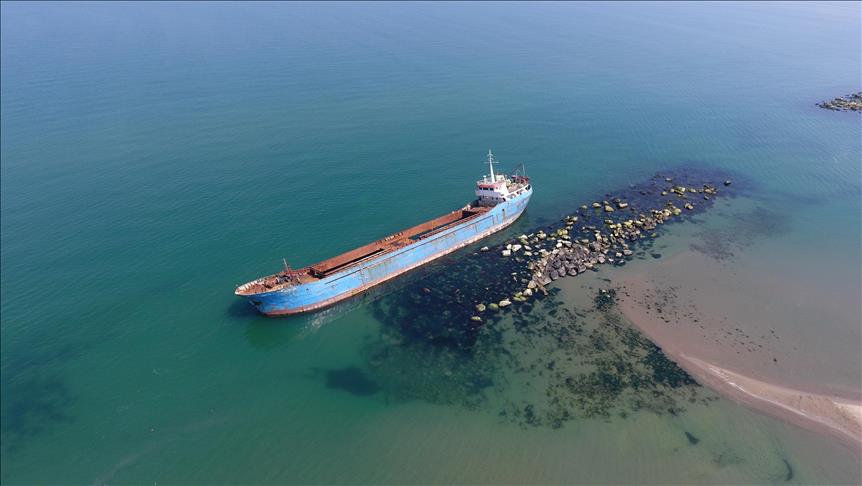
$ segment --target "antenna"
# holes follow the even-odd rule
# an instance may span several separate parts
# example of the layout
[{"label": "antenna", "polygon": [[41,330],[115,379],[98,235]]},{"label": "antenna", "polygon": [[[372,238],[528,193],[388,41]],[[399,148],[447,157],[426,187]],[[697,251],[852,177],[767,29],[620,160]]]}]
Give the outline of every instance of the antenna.
[{"label": "antenna", "polygon": [[282,258],[284,269],[283,273],[284,273],[289,282],[292,282],[297,284],[301,282],[299,277],[289,264],[285,258]]},{"label": "antenna", "polygon": [[490,175],[491,181],[492,183],[497,182],[496,181],[493,169],[493,164],[498,162],[494,161],[493,154],[492,155],[491,149],[489,149],[488,154],[488,160],[490,171]]}]

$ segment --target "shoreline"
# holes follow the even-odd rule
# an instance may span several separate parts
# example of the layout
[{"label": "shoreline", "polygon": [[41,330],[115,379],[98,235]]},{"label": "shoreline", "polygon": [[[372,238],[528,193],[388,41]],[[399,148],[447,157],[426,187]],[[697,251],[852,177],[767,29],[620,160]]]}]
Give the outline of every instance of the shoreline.
[{"label": "shoreline", "polygon": [[671,354],[683,368],[705,384],[736,401],[817,432],[827,433],[840,439],[858,454],[862,455],[862,403],[839,397],[816,394],[777,385],[757,380],[690,356],[681,352]]},{"label": "shoreline", "polygon": [[[835,437],[862,458],[862,402],[833,394],[813,393],[757,379],[719,365],[714,362],[690,355],[692,351],[666,333],[660,332],[653,317],[630,296],[619,299],[618,306],[625,318],[653,341],[672,359],[700,383],[713,389],[722,395],[736,402],[812,431]],[[624,287],[629,291],[633,291],[629,280]]]}]

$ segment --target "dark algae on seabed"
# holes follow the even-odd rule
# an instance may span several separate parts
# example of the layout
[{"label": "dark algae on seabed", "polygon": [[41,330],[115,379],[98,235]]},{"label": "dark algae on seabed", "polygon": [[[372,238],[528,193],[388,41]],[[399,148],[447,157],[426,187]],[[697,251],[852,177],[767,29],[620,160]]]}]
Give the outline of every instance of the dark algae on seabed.
[{"label": "dark algae on seabed", "polygon": [[[564,303],[558,288],[548,285],[551,280],[588,271],[598,271],[602,263],[624,265],[628,259],[650,255],[653,242],[668,224],[691,217],[710,207],[716,197],[729,195],[740,186],[735,178],[732,185],[726,174],[686,167],[658,175],[622,190],[597,197],[594,203],[580,206],[558,223],[544,226],[498,246],[447,257],[387,295],[370,303],[371,312],[382,325],[381,334],[368,338],[362,349],[363,369],[387,400],[416,400],[492,411],[502,420],[524,426],[560,427],[577,418],[623,418],[637,411],[676,415],[683,412],[685,403],[707,403],[716,397],[702,388],[655,345],[623,319],[616,307],[613,288],[595,289],[592,305],[581,308]],[[556,260],[567,271],[550,274]]]}]

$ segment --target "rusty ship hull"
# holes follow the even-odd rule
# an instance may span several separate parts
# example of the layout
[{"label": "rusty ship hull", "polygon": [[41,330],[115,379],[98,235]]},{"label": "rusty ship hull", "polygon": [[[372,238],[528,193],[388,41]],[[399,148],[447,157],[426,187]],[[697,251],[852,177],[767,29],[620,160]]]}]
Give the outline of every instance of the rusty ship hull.
[{"label": "rusty ship hull", "polygon": [[238,287],[235,293],[246,298],[262,314],[273,316],[296,314],[320,309],[360,293],[372,287],[479,240],[512,224],[524,211],[533,192],[528,181],[525,177],[523,183],[492,206],[478,204],[479,200],[456,211],[303,269],[285,271],[249,282]]}]

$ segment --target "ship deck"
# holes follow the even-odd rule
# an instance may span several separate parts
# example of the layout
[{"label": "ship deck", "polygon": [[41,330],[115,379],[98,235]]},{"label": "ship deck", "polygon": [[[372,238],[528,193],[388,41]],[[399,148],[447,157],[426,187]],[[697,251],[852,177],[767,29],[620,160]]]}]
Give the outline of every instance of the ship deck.
[{"label": "ship deck", "polygon": [[463,208],[385,237],[376,241],[301,269],[284,271],[246,283],[236,289],[236,295],[252,295],[319,280],[361,264],[371,259],[387,254],[475,218],[489,211],[492,207],[476,207],[469,205]]}]

